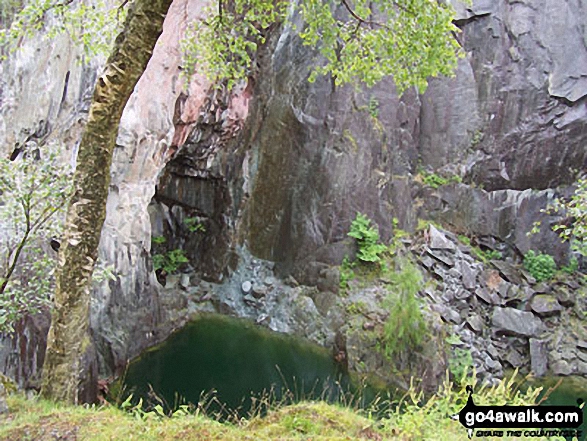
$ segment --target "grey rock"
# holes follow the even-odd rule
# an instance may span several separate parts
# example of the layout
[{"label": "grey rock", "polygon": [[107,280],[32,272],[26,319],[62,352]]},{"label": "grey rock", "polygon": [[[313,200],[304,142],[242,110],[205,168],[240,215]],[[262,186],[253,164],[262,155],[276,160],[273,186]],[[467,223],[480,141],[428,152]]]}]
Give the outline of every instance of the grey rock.
[{"label": "grey rock", "polygon": [[570,292],[565,288],[558,286],[555,292],[555,295],[558,301],[562,306],[567,307],[573,307],[576,303],[575,295]]},{"label": "grey rock", "polygon": [[244,294],[247,294],[251,292],[253,285],[251,281],[247,280],[248,281],[244,281],[241,285],[241,289]]},{"label": "grey rock", "polygon": [[246,305],[256,308],[258,308],[262,307],[262,303],[250,294],[248,294],[243,297],[243,301],[244,301]]},{"label": "grey rock", "polygon": [[506,307],[497,307],[493,309],[492,322],[495,332],[512,335],[526,337],[538,337],[545,329],[545,328],[541,320],[529,312],[522,311]]},{"label": "grey rock", "polygon": [[497,352],[497,348],[492,344],[488,344],[486,348],[487,352],[491,357],[495,359],[499,359],[500,356],[498,350]]},{"label": "grey rock", "polygon": [[522,367],[525,363],[525,359],[517,350],[513,349],[512,349],[507,352],[507,353],[505,357],[505,361],[506,361],[514,368],[518,368]]},{"label": "grey rock", "polygon": [[461,265],[462,278],[462,282],[465,289],[470,290],[474,289],[476,287],[476,283],[477,271],[469,265],[465,264]]},{"label": "grey rock", "polygon": [[326,316],[336,303],[338,298],[335,294],[329,291],[318,291],[310,294],[310,296],[314,302],[319,312],[324,316]]},{"label": "grey rock", "polygon": [[510,294],[509,294],[513,285],[505,281],[501,283],[500,284],[498,288],[498,293],[500,297],[504,299],[508,299]]},{"label": "grey rock", "polygon": [[576,374],[581,375],[587,375],[587,362],[585,361],[577,361],[573,364],[575,365],[575,369],[574,370]]},{"label": "grey rock", "polygon": [[505,261],[497,260],[492,260],[491,263],[499,272],[501,277],[512,284],[519,285],[522,283],[519,273],[519,269],[510,263]]},{"label": "grey rock", "polygon": [[583,340],[579,340],[576,342],[576,346],[580,349],[585,350],[587,351],[587,341]]},{"label": "grey rock", "polygon": [[423,255],[420,259],[420,261],[423,266],[428,269],[432,268],[435,262],[431,257],[427,255]]},{"label": "grey rock", "polygon": [[531,366],[532,371],[536,377],[541,377],[547,374],[548,367],[548,357],[546,347],[546,341],[533,338],[529,338],[529,343]]},{"label": "grey rock", "polygon": [[542,294],[546,294],[551,293],[552,290],[550,286],[547,284],[543,282],[534,286],[533,288],[536,293]]},{"label": "grey rock", "polygon": [[322,270],[319,277],[318,281],[317,286],[320,291],[327,292],[338,293],[339,288],[340,284],[340,273],[338,268],[334,267],[329,267]]},{"label": "grey rock", "polygon": [[499,362],[488,356],[487,355],[484,359],[484,363],[490,371],[497,371],[502,369],[502,365]]},{"label": "grey rock", "polygon": [[552,372],[556,375],[567,376],[572,374],[573,373],[572,366],[565,360],[558,360],[551,365]]},{"label": "grey rock", "polygon": [[562,359],[569,360],[571,360],[575,358],[577,354],[577,350],[574,347],[570,346],[563,346],[559,351],[561,355]]},{"label": "grey rock", "polygon": [[451,241],[440,231],[433,225],[429,225],[429,247],[434,250],[447,250],[452,251],[456,250],[456,245]]},{"label": "grey rock", "polygon": [[469,327],[475,332],[477,333],[481,333],[484,327],[484,323],[482,319],[478,314],[475,314],[468,317],[466,322]]},{"label": "grey rock", "polygon": [[364,322],[362,326],[363,330],[367,331],[371,331],[375,329],[375,324],[376,323],[367,321],[368,322]]},{"label": "grey rock", "polygon": [[536,294],[532,299],[530,304],[532,311],[541,316],[544,317],[552,316],[560,313],[563,308],[559,303],[556,297],[546,294]]},{"label": "grey rock", "polygon": [[190,285],[190,275],[188,274],[182,273],[179,280],[179,286],[184,290],[186,290]]},{"label": "grey rock", "polygon": [[252,294],[255,298],[259,299],[266,296],[268,292],[268,290],[265,286],[257,284],[254,284],[252,288]]},{"label": "grey rock", "polygon": [[436,250],[432,250],[428,248],[427,250],[428,254],[449,267],[454,267],[455,263],[454,259],[447,255],[445,251]]},{"label": "grey rock", "polygon": [[460,300],[465,300],[469,298],[472,294],[471,292],[465,289],[459,288],[461,289],[458,289],[455,295],[455,299]]},{"label": "grey rock", "polygon": [[8,413],[8,407],[6,401],[6,391],[3,383],[1,381],[0,384],[0,415],[7,413]]},{"label": "grey rock", "polygon": [[496,293],[491,291],[486,288],[477,288],[475,291],[476,296],[482,300],[487,304],[492,305],[499,305],[501,302],[500,298],[498,297]]},{"label": "grey rock", "polygon": [[271,321],[271,317],[267,314],[263,313],[259,315],[256,320],[255,320],[258,325],[265,326],[269,326],[269,325]]},{"label": "grey rock", "polygon": [[462,322],[462,318],[460,314],[451,308],[441,304],[432,304],[431,309],[439,313],[439,314],[445,322],[450,322],[455,324],[459,324]]}]

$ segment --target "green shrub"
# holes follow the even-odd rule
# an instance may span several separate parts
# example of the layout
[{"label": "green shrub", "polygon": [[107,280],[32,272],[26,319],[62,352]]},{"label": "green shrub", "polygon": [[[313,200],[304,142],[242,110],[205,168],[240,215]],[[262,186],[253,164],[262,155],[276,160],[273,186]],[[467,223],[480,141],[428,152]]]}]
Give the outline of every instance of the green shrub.
[{"label": "green shrub", "polygon": [[153,265],[155,270],[161,269],[165,271],[169,274],[177,272],[181,264],[189,262],[189,259],[185,255],[184,251],[180,249],[175,249],[162,254],[157,254],[153,255]]},{"label": "green shrub", "polygon": [[160,245],[164,244],[166,242],[166,238],[163,236],[153,236],[152,239],[153,244]]},{"label": "green shrub", "polygon": [[357,213],[355,220],[351,223],[351,227],[348,236],[355,238],[359,249],[357,255],[358,259],[364,262],[380,263],[381,259],[380,254],[386,250],[386,246],[379,243],[379,234],[377,228],[370,225],[371,224],[371,220],[361,213]]},{"label": "green shrub", "polygon": [[426,185],[435,189],[439,188],[441,186],[446,185],[450,183],[462,183],[462,178],[457,175],[453,175],[449,177],[444,177],[435,173],[428,173],[422,170],[420,173],[422,177],[422,182]]},{"label": "green shrub", "polygon": [[390,308],[390,314],[384,325],[383,336],[383,354],[390,360],[395,356],[407,351],[416,349],[422,344],[427,333],[427,326],[421,311],[421,305],[416,295],[422,284],[422,276],[416,267],[408,262],[404,262],[402,271],[393,274],[391,282],[394,292],[388,296],[386,300]]},{"label": "green shrub", "polygon": [[575,257],[571,257],[571,258],[568,265],[561,267],[561,271],[570,275],[575,273],[578,269],[578,259]]},{"label": "green shrub", "polygon": [[472,247],[472,251],[482,262],[486,263],[491,260],[498,260],[502,258],[502,253],[498,251],[494,250],[483,250],[477,247]]},{"label": "green shrub", "polygon": [[339,269],[340,279],[339,283],[339,287],[341,291],[345,291],[348,287],[348,282],[354,278],[355,274],[353,268],[355,263],[350,262],[347,255],[345,256],[341,265]]},{"label": "green shrub", "polygon": [[539,282],[551,279],[555,274],[557,269],[556,264],[552,256],[548,255],[549,254],[535,253],[532,249],[524,255],[524,266],[529,273]]},{"label": "green shrub", "polygon": [[435,189],[439,188],[441,186],[448,184],[448,179],[434,173],[423,173],[422,179],[424,184],[431,187]]},{"label": "green shrub", "polygon": [[467,246],[471,246],[471,239],[468,237],[464,235],[459,235],[458,237],[459,241]]},{"label": "green shrub", "polygon": [[456,347],[458,348],[453,348],[448,360],[449,364],[449,370],[456,382],[460,383],[464,381],[467,374],[472,372],[473,364],[473,360],[472,355],[470,350],[460,348]]},{"label": "green shrub", "polygon": [[184,221],[184,223],[188,230],[193,233],[199,232],[203,233],[207,232],[205,227],[198,217],[187,217]]}]

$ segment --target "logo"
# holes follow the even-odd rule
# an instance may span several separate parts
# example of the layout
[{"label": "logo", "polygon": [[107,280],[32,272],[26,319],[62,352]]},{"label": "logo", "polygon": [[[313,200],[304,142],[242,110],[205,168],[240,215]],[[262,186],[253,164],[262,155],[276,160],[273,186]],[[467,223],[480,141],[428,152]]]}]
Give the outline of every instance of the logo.
[{"label": "logo", "polygon": [[[467,430],[469,439],[471,439],[475,430],[480,429],[513,429],[511,430],[499,430],[477,431],[477,436],[489,436],[500,437],[505,436],[544,437],[548,436],[581,437],[581,431],[577,430],[583,422],[583,399],[577,399],[577,406],[546,405],[542,406],[479,406],[474,403],[473,396],[473,390],[471,386],[467,386],[468,398],[466,404],[458,414],[454,415],[452,419],[457,419]],[[521,429],[534,429],[532,430],[519,430]]]}]

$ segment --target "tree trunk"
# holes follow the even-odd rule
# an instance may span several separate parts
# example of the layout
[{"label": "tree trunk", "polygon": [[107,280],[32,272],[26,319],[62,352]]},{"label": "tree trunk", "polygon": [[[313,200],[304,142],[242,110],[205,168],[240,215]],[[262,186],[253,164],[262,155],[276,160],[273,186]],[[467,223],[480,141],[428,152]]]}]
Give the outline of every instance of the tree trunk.
[{"label": "tree trunk", "polygon": [[156,42],[162,31],[163,22],[172,0],[136,0],[129,12],[123,30],[116,39],[114,48],[107,62],[105,71],[97,81],[86,127],[80,144],[74,180],[74,193],[68,210],[65,228],[65,235],[59,255],[59,264],[51,328],[49,332],[42,381],[42,395],[47,398],[74,404],[96,401],[96,369],[95,350],[89,331],[89,309],[91,278],[105,216],[113,151],[123,110],[138,80],[146,68]]}]

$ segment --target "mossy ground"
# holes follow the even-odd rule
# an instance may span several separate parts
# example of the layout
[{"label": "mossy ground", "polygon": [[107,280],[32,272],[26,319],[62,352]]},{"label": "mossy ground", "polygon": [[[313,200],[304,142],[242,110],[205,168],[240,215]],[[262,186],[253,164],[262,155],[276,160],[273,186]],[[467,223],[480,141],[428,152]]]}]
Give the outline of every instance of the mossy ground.
[{"label": "mossy ground", "polygon": [[[461,410],[467,398],[464,386],[456,388],[452,386],[423,402],[422,395],[412,391],[405,397],[401,412],[396,410],[384,419],[375,419],[369,412],[327,403],[307,401],[285,406],[276,406],[265,415],[241,420],[235,423],[222,423],[200,414],[187,414],[171,417],[158,417],[153,412],[147,413],[126,412],[111,404],[99,407],[69,406],[58,405],[35,397],[28,399],[18,392],[8,396],[9,414],[0,416],[0,441],[31,440],[186,440],[258,441],[271,440],[287,441],[386,440],[418,441],[422,440],[447,441],[467,439],[466,430],[449,416]],[[539,391],[531,388],[522,394],[511,379],[491,388],[475,386],[478,404],[509,405],[531,404],[536,402]],[[516,439],[505,436],[501,439],[511,440]],[[476,435],[475,439],[487,439]]]},{"label": "mossy ground", "polygon": [[201,415],[187,415],[170,418],[149,417],[139,418],[112,406],[94,408],[62,406],[38,399],[27,399],[20,395],[12,395],[8,397],[9,416],[0,416],[0,441],[29,440],[163,440],[252,440],[351,440],[355,439],[376,440],[388,439],[383,429],[377,427],[377,423],[350,409],[321,402],[304,402],[270,411],[266,416],[254,418],[237,424],[221,423]]}]

